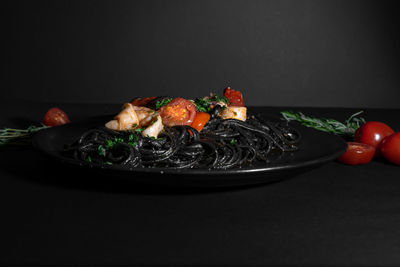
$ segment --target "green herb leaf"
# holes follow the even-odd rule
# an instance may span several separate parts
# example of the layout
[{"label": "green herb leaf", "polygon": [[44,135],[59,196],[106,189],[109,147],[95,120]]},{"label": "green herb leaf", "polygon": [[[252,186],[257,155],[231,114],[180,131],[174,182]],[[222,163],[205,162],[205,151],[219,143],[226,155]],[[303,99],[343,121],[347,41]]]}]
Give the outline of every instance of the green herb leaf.
[{"label": "green herb leaf", "polygon": [[135,146],[137,146],[137,142],[136,141],[134,142],[128,142],[128,146],[129,145],[134,147]]},{"label": "green herb leaf", "polygon": [[169,104],[172,100],[172,98],[165,98],[161,100],[156,102],[156,108],[157,110],[164,106]]},{"label": "green herb leaf", "polygon": [[99,145],[97,151],[98,149],[98,154],[101,156],[105,157],[106,155],[106,149],[101,145]]},{"label": "green herb leaf", "polygon": [[106,147],[108,148],[112,148],[114,144],[114,142],[112,140],[108,139],[104,140],[106,141]]}]

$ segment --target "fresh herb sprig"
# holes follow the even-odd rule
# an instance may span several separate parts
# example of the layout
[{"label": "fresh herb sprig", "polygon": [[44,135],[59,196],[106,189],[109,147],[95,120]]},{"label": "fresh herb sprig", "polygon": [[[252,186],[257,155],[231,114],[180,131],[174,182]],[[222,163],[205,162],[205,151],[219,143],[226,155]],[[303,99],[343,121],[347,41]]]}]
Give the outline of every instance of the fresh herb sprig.
[{"label": "fresh herb sprig", "polygon": [[31,135],[34,133],[43,129],[49,128],[49,126],[41,125],[43,126],[31,126],[26,129],[22,129],[6,128],[0,129],[0,146],[7,145],[26,145],[31,144]]},{"label": "fresh herb sprig", "polygon": [[353,136],[355,132],[360,126],[366,122],[364,118],[358,116],[364,112],[362,111],[353,114],[343,123],[334,119],[319,118],[307,116],[300,112],[283,111],[281,114],[287,121],[296,121],[307,127],[313,128],[322,131],[326,132],[331,133],[345,137],[349,137]]}]

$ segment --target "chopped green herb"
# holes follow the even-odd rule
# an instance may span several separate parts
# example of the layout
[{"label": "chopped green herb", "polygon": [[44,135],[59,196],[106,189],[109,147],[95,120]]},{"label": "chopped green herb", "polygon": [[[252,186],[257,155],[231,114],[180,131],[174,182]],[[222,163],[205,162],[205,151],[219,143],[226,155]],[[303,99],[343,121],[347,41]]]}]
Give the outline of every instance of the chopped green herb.
[{"label": "chopped green herb", "polygon": [[123,138],[118,137],[114,137],[114,141],[115,145],[117,143],[123,143],[124,142]]},{"label": "chopped green herb", "polygon": [[231,139],[230,142],[230,144],[234,145],[236,142],[236,140],[235,139]]},{"label": "chopped green herb", "polygon": [[109,148],[113,147],[114,143],[112,140],[108,139],[104,140],[106,141],[106,147]]},{"label": "chopped green herb", "polygon": [[91,163],[92,161],[91,157],[89,155],[87,158],[87,161]]},{"label": "chopped green herb", "polygon": [[128,145],[133,146],[137,146],[137,142],[136,141],[134,142],[128,142]]},{"label": "chopped green herb", "polygon": [[218,102],[222,102],[226,104],[230,104],[229,103],[228,99],[224,96],[225,97],[219,97],[219,96],[214,94],[210,99],[212,101]]},{"label": "chopped green herb", "polygon": [[222,102],[226,104],[229,104],[229,102],[227,98],[225,97],[220,97],[217,95],[212,95],[211,97],[207,98],[196,98],[194,102],[198,111],[204,112],[208,112],[211,111],[211,106],[210,108],[211,103],[216,102]]},{"label": "chopped green herb", "polygon": [[172,100],[172,98],[165,98],[161,100],[156,102],[156,108],[157,110],[164,106],[169,104]]},{"label": "chopped green herb", "polygon": [[113,163],[109,161],[106,161],[105,164],[109,165],[113,165]]},{"label": "chopped green herb", "polygon": [[104,157],[106,154],[106,149],[101,145],[99,145],[98,148],[98,153],[99,155]]},{"label": "chopped green herb", "polygon": [[135,131],[139,133],[145,130],[145,128],[139,128],[135,130]]},{"label": "chopped green herb", "polygon": [[134,128],[138,125],[135,123],[134,123],[132,124],[132,128]]},{"label": "chopped green herb", "polygon": [[197,110],[201,111],[202,112],[207,112],[211,110],[210,106],[210,102],[212,102],[208,99],[196,98],[194,102],[194,103],[196,106]]}]

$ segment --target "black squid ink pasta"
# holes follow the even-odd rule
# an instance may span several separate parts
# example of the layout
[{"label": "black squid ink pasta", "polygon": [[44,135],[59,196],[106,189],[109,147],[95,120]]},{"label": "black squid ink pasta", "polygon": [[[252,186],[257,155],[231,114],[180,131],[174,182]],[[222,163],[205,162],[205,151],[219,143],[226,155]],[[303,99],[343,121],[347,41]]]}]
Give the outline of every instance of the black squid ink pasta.
[{"label": "black squid ink pasta", "polygon": [[[163,123],[177,114],[190,114],[190,112],[185,113],[175,105],[176,99],[167,101],[163,98],[153,98],[145,103],[144,108],[134,106],[138,119],[143,110],[152,114],[153,121],[147,122],[146,127],[141,127],[135,123],[127,130],[117,130],[104,126],[90,129],[83,133],[74,143],[66,145],[64,153],[77,160],[88,162],[96,166],[117,165],[139,168],[162,168],[183,169],[187,168],[202,169],[224,169],[250,167],[271,162],[288,152],[295,152],[301,139],[300,133],[285,122],[273,122],[263,121],[259,116],[251,115],[247,118],[236,119],[238,107],[230,106],[236,100],[228,97],[220,98],[210,94],[210,97],[188,101],[196,108],[195,114],[207,113],[205,117],[209,118],[200,129],[191,125],[161,125],[162,129],[154,135],[150,130],[156,126],[157,119],[155,116],[161,116]],[[227,117],[222,116],[231,108],[235,111]],[[246,115],[246,107],[239,107],[244,109]],[[157,108],[153,105],[158,102]]]}]

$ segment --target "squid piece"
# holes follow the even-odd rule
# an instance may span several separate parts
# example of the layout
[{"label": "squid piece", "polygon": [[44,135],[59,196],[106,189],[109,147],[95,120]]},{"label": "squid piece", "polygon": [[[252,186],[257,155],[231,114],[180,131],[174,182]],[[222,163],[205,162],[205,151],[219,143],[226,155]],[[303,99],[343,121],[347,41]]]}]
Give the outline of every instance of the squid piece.
[{"label": "squid piece", "polygon": [[137,115],[139,122],[139,124],[141,127],[146,126],[152,122],[154,118],[157,114],[155,111],[149,108],[140,106],[133,106],[133,108],[135,111]]},{"label": "squid piece", "polygon": [[149,125],[142,133],[142,136],[147,137],[152,137],[157,138],[159,133],[163,130],[163,125],[162,121],[161,116],[157,114],[157,115]]},{"label": "squid piece", "polygon": [[135,106],[129,103],[124,104],[122,111],[112,120],[106,123],[105,126],[110,129],[120,131],[134,130],[134,129],[142,127],[142,128],[147,127],[142,132],[142,136],[148,137],[152,137],[157,138],[158,134],[163,130],[162,120],[159,114],[150,108]]},{"label": "squid piece", "polygon": [[112,120],[106,123],[105,126],[110,129],[115,130],[128,130],[133,129],[139,125],[139,119],[136,113],[132,104],[128,103],[125,103],[122,110],[118,115],[115,116],[114,120]]},{"label": "squid piece", "polygon": [[245,107],[231,106],[229,106],[219,112],[218,115],[219,116],[223,119],[235,119],[243,121],[246,121],[247,117],[246,112],[247,114],[247,108]]}]

